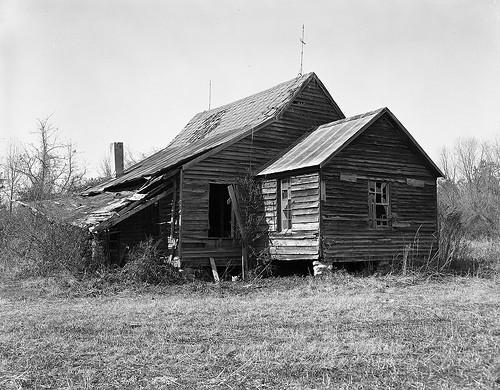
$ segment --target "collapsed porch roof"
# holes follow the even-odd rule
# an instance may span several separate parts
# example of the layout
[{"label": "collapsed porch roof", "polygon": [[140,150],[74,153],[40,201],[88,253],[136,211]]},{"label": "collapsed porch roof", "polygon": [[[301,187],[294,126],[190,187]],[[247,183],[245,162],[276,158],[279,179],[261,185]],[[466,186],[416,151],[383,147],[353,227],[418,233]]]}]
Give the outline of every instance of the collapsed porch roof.
[{"label": "collapsed porch roof", "polygon": [[93,233],[98,233],[111,227],[140,211],[162,198],[173,192],[172,181],[168,181],[180,171],[172,170],[150,181],[135,191],[124,191],[112,192],[104,191],[85,196],[79,195],[54,199],[33,203],[18,202],[19,204],[45,216],[50,219],[89,229]]}]

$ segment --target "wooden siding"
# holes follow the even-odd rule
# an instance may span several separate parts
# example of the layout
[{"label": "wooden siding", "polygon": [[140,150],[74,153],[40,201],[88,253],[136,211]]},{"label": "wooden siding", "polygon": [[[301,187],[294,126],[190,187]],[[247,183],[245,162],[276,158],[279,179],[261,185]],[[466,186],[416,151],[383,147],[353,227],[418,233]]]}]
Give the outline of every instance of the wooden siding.
[{"label": "wooden siding", "polygon": [[[182,191],[181,261],[183,267],[190,266],[209,266],[209,257],[214,257],[217,265],[223,266],[229,263],[239,263],[241,259],[241,247],[239,242],[224,243],[224,248],[217,248],[218,243],[214,240],[208,238],[209,183],[232,185],[237,177],[244,177],[249,171],[254,172],[275,157],[299,138],[317,126],[341,118],[325,95],[318,83],[314,80],[306,86],[279,120],[217,153],[183,170]],[[319,220],[310,223],[307,217],[298,214],[296,222],[308,229],[318,229]]]},{"label": "wooden siding", "polygon": [[131,248],[150,236],[157,237],[159,236],[159,218],[158,203],[149,206],[126,219],[117,225],[117,228],[120,232],[120,244],[129,246]]},{"label": "wooden siding", "polygon": [[292,206],[292,229],[288,231],[277,232],[277,179],[264,179],[262,183],[262,191],[264,200],[265,216],[269,239],[271,257],[276,260],[317,260],[319,256],[319,214],[320,188],[319,176],[318,172],[300,175],[291,176]]},{"label": "wooden siding", "polygon": [[[322,253],[326,261],[391,260],[401,255],[406,245],[418,242],[418,257],[428,256],[431,249],[436,249],[435,234],[437,229],[436,212],[436,179],[424,164],[404,141],[399,132],[386,120],[382,117],[341,152],[323,167],[321,180],[325,183],[326,200],[321,203],[321,235]],[[369,180],[388,182],[391,207],[391,228],[369,228],[368,185]]]}]

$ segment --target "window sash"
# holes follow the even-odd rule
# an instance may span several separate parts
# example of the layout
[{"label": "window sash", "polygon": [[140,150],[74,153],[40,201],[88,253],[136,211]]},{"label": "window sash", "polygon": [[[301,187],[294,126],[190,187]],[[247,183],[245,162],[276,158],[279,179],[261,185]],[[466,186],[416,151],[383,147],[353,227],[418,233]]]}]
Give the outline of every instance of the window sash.
[{"label": "window sash", "polygon": [[279,203],[278,226],[278,231],[286,231],[292,229],[292,212],[291,181],[289,178],[278,180],[278,185]]},{"label": "window sash", "polygon": [[369,181],[368,193],[369,213],[369,224],[371,228],[390,228],[390,198],[389,183],[383,182]]}]

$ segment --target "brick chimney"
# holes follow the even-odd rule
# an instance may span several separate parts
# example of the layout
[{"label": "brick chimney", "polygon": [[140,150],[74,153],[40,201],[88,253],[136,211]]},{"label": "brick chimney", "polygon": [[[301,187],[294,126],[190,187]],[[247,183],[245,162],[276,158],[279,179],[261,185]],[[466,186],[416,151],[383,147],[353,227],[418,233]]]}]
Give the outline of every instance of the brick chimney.
[{"label": "brick chimney", "polygon": [[121,177],[124,173],[124,155],[123,142],[115,142],[111,144],[112,158],[112,162],[114,162],[114,172],[115,178]]}]

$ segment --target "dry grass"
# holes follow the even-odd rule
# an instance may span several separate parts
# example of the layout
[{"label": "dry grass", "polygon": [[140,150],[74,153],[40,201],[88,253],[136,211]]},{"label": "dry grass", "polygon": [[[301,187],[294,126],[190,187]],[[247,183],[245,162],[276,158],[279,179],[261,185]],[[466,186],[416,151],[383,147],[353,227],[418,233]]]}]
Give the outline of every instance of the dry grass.
[{"label": "dry grass", "polygon": [[0,294],[0,389],[341,389],[491,389],[500,386],[500,285],[498,281],[472,278],[454,278],[435,280],[396,277],[360,278],[334,275],[324,279],[298,278],[268,280],[249,286],[243,283],[225,284],[220,288],[206,284],[193,284],[140,292],[127,291],[98,297],[68,297],[63,287],[53,293],[48,282],[4,284]]}]

